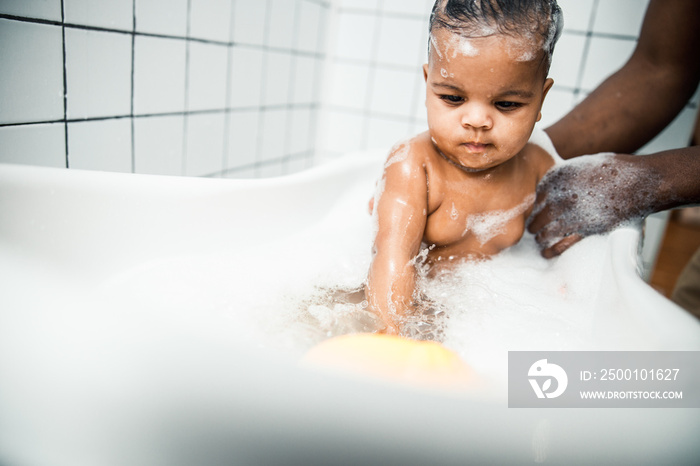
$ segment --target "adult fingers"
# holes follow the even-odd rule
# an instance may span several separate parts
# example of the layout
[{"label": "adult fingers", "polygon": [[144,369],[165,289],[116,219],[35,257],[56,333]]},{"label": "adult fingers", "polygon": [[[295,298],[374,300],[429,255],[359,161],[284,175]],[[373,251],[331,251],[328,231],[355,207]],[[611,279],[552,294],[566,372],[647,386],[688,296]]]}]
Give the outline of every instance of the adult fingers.
[{"label": "adult fingers", "polygon": [[543,207],[539,206],[536,203],[536,206],[528,222],[527,228],[530,233],[535,234],[541,231],[544,227],[552,222],[551,213],[551,206],[548,204]]},{"label": "adult fingers", "polygon": [[571,235],[567,236],[552,246],[549,247],[542,250],[542,256],[548,259],[555,257],[560,255],[576,243],[583,239],[583,236],[576,234]]}]

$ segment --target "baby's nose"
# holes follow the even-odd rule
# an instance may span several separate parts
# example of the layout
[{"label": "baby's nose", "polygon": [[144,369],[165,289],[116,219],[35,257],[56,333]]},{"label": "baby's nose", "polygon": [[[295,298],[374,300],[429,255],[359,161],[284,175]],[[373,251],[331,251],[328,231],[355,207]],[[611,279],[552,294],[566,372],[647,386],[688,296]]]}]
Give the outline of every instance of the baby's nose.
[{"label": "baby's nose", "polygon": [[484,106],[475,104],[465,106],[461,121],[463,127],[470,127],[480,129],[489,129],[492,127],[493,123],[490,113]]}]

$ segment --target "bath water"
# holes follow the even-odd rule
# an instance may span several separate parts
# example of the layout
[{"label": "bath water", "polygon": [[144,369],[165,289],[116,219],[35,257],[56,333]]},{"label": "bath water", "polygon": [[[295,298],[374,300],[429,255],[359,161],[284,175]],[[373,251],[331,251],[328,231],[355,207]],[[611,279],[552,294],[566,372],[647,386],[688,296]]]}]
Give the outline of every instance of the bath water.
[{"label": "bath water", "polygon": [[[186,255],[153,261],[123,272],[102,284],[98,292],[104,298],[163,320],[177,319],[201,328],[223,333],[252,347],[294,358],[322,340],[346,333],[376,331],[378,321],[364,309],[362,287],[369,267],[373,228],[367,205],[375,184],[375,179],[362,180],[340,197],[322,221],[290,236],[286,235],[283,224],[279,225],[279,239],[259,244],[237,244],[217,254]],[[592,325],[601,264],[606,253],[604,237],[588,237],[555,260],[542,259],[532,237],[526,234],[517,245],[488,260],[462,263],[432,278],[422,276],[419,281],[420,292],[430,304],[406,321],[406,333],[415,338],[438,340],[457,353],[483,377],[505,381],[508,350],[574,350],[595,348]]]}]

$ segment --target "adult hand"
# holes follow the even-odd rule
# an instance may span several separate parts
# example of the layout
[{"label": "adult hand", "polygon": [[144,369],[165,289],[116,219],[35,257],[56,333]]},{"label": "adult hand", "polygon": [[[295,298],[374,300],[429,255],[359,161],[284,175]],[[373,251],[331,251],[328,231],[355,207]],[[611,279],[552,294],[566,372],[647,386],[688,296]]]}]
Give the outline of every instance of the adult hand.
[{"label": "adult hand", "polygon": [[537,197],[533,211],[528,223],[528,230],[533,233],[544,257],[549,258],[559,255],[584,237],[608,232],[624,224],[640,220],[654,211],[655,198],[662,180],[658,175],[641,164],[638,156],[608,153],[580,157],[555,166],[543,177],[537,188]]}]

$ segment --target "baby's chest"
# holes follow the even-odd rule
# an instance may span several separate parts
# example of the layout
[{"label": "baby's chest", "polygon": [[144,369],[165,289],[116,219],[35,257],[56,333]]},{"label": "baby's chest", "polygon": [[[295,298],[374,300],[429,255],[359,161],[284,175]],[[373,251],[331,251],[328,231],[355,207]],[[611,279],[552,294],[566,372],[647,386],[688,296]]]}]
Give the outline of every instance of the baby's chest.
[{"label": "baby's chest", "polygon": [[489,254],[495,253],[518,242],[525,229],[525,223],[534,202],[534,193],[522,193],[523,198],[518,195],[484,200],[475,199],[468,196],[449,197],[433,212],[428,216],[423,241],[441,247],[456,246],[460,245],[471,253],[478,252]]}]

